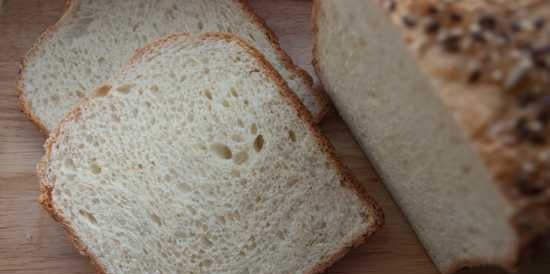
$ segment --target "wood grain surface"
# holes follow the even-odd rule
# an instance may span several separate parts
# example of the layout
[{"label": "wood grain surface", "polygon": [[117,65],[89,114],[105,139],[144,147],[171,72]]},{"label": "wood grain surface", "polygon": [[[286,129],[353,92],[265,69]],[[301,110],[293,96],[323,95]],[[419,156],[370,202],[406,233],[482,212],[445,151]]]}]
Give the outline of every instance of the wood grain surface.
[{"label": "wood grain surface", "polygon": [[[44,212],[36,201],[40,189],[35,174],[35,165],[43,153],[42,146],[45,139],[31,123],[25,119],[16,106],[15,83],[19,61],[40,34],[60,16],[64,0],[5,0],[0,10],[0,273],[11,274],[81,273],[86,274],[95,273],[86,258],[79,255],[66,237],[62,229]],[[373,236],[367,243],[356,249],[330,269],[326,273],[385,273],[430,274],[437,273],[415,235],[383,186],[342,120],[333,111],[322,124],[322,128],[336,147],[338,154],[381,205],[386,213],[386,224],[383,230]],[[278,35],[283,46],[296,62],[312,74],[311,59],[311,35],[309,29],[310,1],[284,0],[253,1],[253,6]],[[477,270],[470,273],[488,273],[487,270]]]}]

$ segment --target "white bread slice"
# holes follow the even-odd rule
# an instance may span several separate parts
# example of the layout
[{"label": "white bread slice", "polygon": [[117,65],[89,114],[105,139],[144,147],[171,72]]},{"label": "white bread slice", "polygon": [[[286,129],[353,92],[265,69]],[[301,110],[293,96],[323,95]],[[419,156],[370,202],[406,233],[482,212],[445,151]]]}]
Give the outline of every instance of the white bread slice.
[{"label": "white bread slice", "polygon": [[320,79],[338,109],[367,153],[438,267],[443,273],[451,273],[463,267],[492,264],[511,270],[537,245],[549,242],[545,235],[550,235],[550,138],[550,124],[545,117],[550,117],[548,80],[550,29],[550,1],[532,0],[476,0],[454,1],[424,0],[317,0],[315,4],[315,65]]},{"label": "white bread slice", "polygon": [[133,51],[156,38],[175,32],[197,33],[206,32],[233,32],[262,52],[287,82],[317,120],[321,119],[327,104],[320,92],[313,89],[311,77],[304,71],[293,64],[285,52],[279,47],[277,38],[254,13],[245,1],[229,0],[161,0],[157,1],[141,0],[69,0],[64,14],[59,21],[45,32],[23,61],[17,86],[20,99],[20,106],[29,118],[45,133],[54,128],[67,112],[93,89],[107,79],[123,65],[127,62]]},{"label": "white bread slice", "polygon": [[382,225],[383,217],[378,207],[336,158],[332,147],[316,128],[310,115],[274,69],[257,51],[235,36],[227,34],[206,34],[199,36],[176,34],[162,39],[138,51],[121,73],[96,90],[93,98],[85,100],[53,131],[45,146],[46,154],[38,166],[42,189],[41,202],[57,221],[63,224],[81,252],[90,256],[101,272],[108,273],[252,273],[259,274],[316,273],[326,268],[353,246],[359,244]]}]

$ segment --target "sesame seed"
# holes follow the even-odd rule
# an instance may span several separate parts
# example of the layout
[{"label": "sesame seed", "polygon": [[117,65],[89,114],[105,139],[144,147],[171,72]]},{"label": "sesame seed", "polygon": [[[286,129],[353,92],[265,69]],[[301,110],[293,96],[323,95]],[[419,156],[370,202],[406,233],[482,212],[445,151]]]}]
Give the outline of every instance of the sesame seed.
[{"label": "sesame seed", "polygon": [[522,25],[515,21],[511,23],[510,29],[514,32],[521,32],[522,30]]},{"label": "sesame seed", "polygon": [[385,2],[386,8],[387,10],[391,12],[394,12],[395,11],[397,7],[397,3],[393,0],[388,0]]},{"label": "sesame seed", "polygon": [[546,143],[546,139],[544,133],[542,132],[543,126],[541,122],[535,121],[529,122],[526,117],[521,117],[516,123],[515,127],[516,135],[519,141],[526,141],[534,145],[542,145]]},{"label": "sesame seed", "polygon": [[537,185],[539,184],[535,184],[530,180],[528,175],[522,175],[516,182],[519,192],[524,195],[529,196],[533,196],[541,193],[544,189],[539,186]]},{"label": "sesame seed", "polygon": [[428,24],[425,29],[425,32],[428,34],[435,34],[439,31],[440,27],[440,25],[437,21],[433,21],[429,23]]},{"label": "sesame seed", "polygon": [[531,60],[525,59],[518,64],[509,72],[505,82],[504,84],[506,89],[508,90],[514,87],[522,81],[532,66]]},{"label": "sesame seed", "polygon": [[491,76],[494,80],[498,81],[502,80],[503,74],[503,72],[499,69],[495,69],[497,70],[492,71]]},{"label": "sesame seed", "polygon": [[460,37],[458,36],[453,35],[446,37],[442,42],[443,48],[446,49],[444,50],[450,53],[455,53],[460,51],[460,45],[459,47]]},{"label": "sesame seed", "polygon": [[527,124],[528,124],[527,118],[523,117],[516,121],[515,129],[516,133],[521,140],[527,138],[530,133],[530,131]]},{"label": "sesame seed", "polygon": [[429,5],[426,10],[426,14],[432,16],[437,14],[438,13],[438,9],[434,6],[433,5]]},{"label": "sesame seed", "polygon": [[522,167],[522,170],[527,173],[533,173],[535,170],[535,165],[531,162],[524,162],[521,167]]},{"label": "sesame seed", "polygon": [[472,71],[469,76],[468,78],[468,82],[470,83],[474,83],[478,82],[481,78],[482,74],[480,70],[479,69],[475,69],[477,70]]},{"label": "sesame seed", "polygon": [[547,125],[550,120],[550,110],[546,109],[543,109],[538,113],[536,119],[543,125]]},{"label": "sesame seed", "polygon": [[479,31],[475,31],[477,32],[473,32],[471,35],[474,41],[480,43],[485,43],[486,41],[486,39],[483,33]]},{"label": "sesame seed", "polygon": [[449,15],[449,17],[451,21],[451,22],[455,23],[459,23],[463,20],[463,16],[460,14],[453,12]]},{"label": "sesame seed", "polygon": [[403,25],[409,28],[411,28],[415,27],[417,23],[415,19],[409,16],[403,16],[402,19]]},{"label": "sesame seed", "polygon": [[495,29],[497,24],[496,20],[493,16],[487,15],[485,15],[480,18],[478,22],[481,28],[487,30],[493,30]]},{"label": "sesame seed", "polygon": [[531,130],[535,132],[539,132],[543,130],[543,124],[536,120],[531,122],[530,121],[529,126],[530,130]]},{"label": "sesame seed", "polygon": [[540,18],[536,19],[534,23],[535,29],[540,30],[542,30],[544,27],[546,23],[545,19],[543,18]]},{"label": "sesame seed", "polygon": [[522,92],[517,96],[518,104],[519,106],[523,108],[526,107],[532,103],[534,103],[535,102],[537,98],[534,93],[530,92]]}]

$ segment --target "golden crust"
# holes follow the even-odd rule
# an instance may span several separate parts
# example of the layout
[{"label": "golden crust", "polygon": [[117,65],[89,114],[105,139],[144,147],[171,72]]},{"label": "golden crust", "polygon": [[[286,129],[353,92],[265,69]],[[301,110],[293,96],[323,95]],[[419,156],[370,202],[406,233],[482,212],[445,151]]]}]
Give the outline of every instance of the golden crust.
[{"label": "golden crust", "polygon": [[101,265],[95,254],[89,251],[60,212],[56,210],[53,203],[52,194],[54,187],[53,182],[49,182],[47,176],[46,176],[48,160],[50,156],[52,147],[57,141],[57,139],[65,123],[77,121],[80,117],[81,106],[90,100],[85,98],[80,104],[67,114],[63,120],[51,133],[44,145],[45,154],[38,163],[36,169],[40,184],[40,194],[38,201],[49,215],[56,221],[62,225],[66,233],[67,237],[73,244],[80,254],[89,257],[91,263],[99,274],[106,274],[105,266]]},{"label": "golden crust", "polygon": [[[278,86],[280,93],[294,109],[300,118],[317,141],[331,164],[337,169],[344,185],[350,188],[360,196],[366,210],[372,211],[364,214],[369,223],[368,229],[360,235],[356,235],[355,239],[329,256],[305,274],[315,274],[323,271],[348,252],[352,247],[360,245],[370,236],[381,228],[384,223],[384,216],[382,210],[376,202],[368,195],[367,191],[337,157],[332,145],[316,126],[312,116],[299,99],[289,88],[284,80],[260,52],[236,36],[228,33],[208,33],[197,36],[197,41],[214,40],[224,40],[237,43],[257,60],[259,68]],[[58,222],[62,224],[69,238],[82,255],[88,256],[99,273],[106,273],[104,268],[98,260],[96,255],[89,251],[57,209],[52,198],[52,192],[55,187],[54,182],[49,182],[46,174],[46,170],[52,147],[58,142],[59,135],[67,124],[73,123],[79,119],[81,110],[97,95],[97,91],[94,95],[84,100],[70,112],[51,134],[44,146],[45,154],[37,166],[37,174],[40,180],[41,190],[39,201],[50,215]],[[178,33],[161,38],[136,51],[134,55],[123,69],[122,73],[138,63],[143,57],[168,44],[192,37],[184,33]],[[105,90],[107,86],[101,86],[96,90]]]},{"label": "golden crust", "polygon": [[[378,0],[381,5],[386,8],[392,20],[403,32],[404,41],[417,60],[420,67],[430,78],[437,94],[448,107],[459,124],[466,132],[510,204],[514,206],[515,213],[510,222],[518,233],[521,243],[515,248],[517,256],[508,258],[484,258],[459,260],[444,273],[451,273],[465,267],[484,265],[499,265],[509,270],[514,271],[520,259],[534,239],[550,232],[550,172],[547,168],[550,164],[550,122],[550,91],[547,87],[550,80],[550,22],[550,2],[542,0],[509,1],[505,0],[473,0],[451,1],[423,0]],[[319,31],[316,22],[321,4],[319,0],[314,0],[312,23],[315,38]],[[319,65],[318,40],[314,39],[313,62],[317,75],[322,75]]]},{"label": "golden crust", "polygon": [[[313,80],[307,72],[294,64],[291,59],[284,50],[280,47],[277,36],[265,23],[260,17],[258,17],[250,6],[248,0],[233,0],[241,7],[247,16],[263,31],[275,50],[279,58],[288,70],[300,77],[315,99],[319,109],[318,113],[312,113],[316,123],[320,123],[329,109],[329,100],[322,90],[313,88]],[[27,119],[34,123],[39,129],[44,136],[48,136],[48,129],[42,120],[33,112],[29,101],[26,97],[23,82],[25,78],[27,63],[33,58],[36,51],[46,40],[51,38],[53,34],[63,23],[65,19],[69,17],[79,4],[79,0],[65,0],[65,8],[59,20],[53,25],[47,28],[33,45],[26,55],[21,61],[16,82],[16,94],[18,98],[18,106],[25,115]]]},{"label": "golden crust", "polygon": [[279,56],[286,68],[301,77],[311,93],[314,97],[318,106],[319,111],[316,113],[312,113],[315,122],[320,123],[330,108],[329,99],[322,89],[312,87],[314,84],[312,77],[303,69],[294,64],[292,60],[284,50],[280,46],[278,38],[274,32],[269,28],[263,19],[256,14],[250,5],[248,0],[235,0],[240,4],[243,9],[251,19],[254,22],[263,30]]},{"label": "golden crust", "polygon": [[42,120],[37,116],[33,112],[30,105],[30,101],[26,98],[24,90],[23,81],[26,72],[26,68],[29,61],[33,57],[37,50],[45,40],[50,39],[54,31],[56,31],[68,16],[76,7],[78,4],[78,0],[65,0],[64,10],[61,16],[56,23],[46,29],[23,58],[20,63],[17,80],[16,81],[16,95],[18,98],[18,105],[21,111],[25,114],[26,118],[36,125],[44,136],[48,137],[48,129]]},{"label": "golden crust", "polygon": [[[519,232],[524,245],[550,227],[550,209],[547,205],[550,200],[550,151],[548,144],[550,136],[550,68],[550,28],[546,23],[550,18],[550,2],[541,0],[510,1],[494,0],[475,1],[471,0],[450,2],[429,0],[416,1],[410,0],[382,0],[395,24],[402,29],[406,43],[417,59],[421,68],[430,78],[438,94],[449,108],[458,122],[465,130],[508,201],[516,207],[517,216],[513,218],[513,224]],[[531,211],[535,205],[547,213],[543,221],[541,216],[532,216]],[[521,230],[519,226],[531,226],[529,222],[537,226]],[[521,224],[515,220],[524,220]]]}]

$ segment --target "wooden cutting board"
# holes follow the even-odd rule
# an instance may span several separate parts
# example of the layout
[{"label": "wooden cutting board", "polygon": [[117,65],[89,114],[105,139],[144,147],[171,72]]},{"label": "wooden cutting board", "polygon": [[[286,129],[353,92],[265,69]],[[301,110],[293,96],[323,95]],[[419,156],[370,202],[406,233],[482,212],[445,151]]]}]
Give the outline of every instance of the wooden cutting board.
[{"label": "wooden cutting board", "polygon": [[[16,106],[15,83],[19,61],[40,34],[60,16],[64,0],[5,0],[0,12],[0,273],[11,274],[79,273],[84,274],[95,273],[86,258],[79,255],[65,236],[63,230],[44,212],[36,201],[39,189],[34,166],[43,153],[42,144],[45,139],[32,124],[25,119]],[[403,216],[393,202],[342,120],[333,111],[322,124],[322,128],[334,144],[339,155],[382,206],[386,215],[385,228],[328,270],[328,273],[387,273],[432,274],[437,272]],[[285,0],[253,1],[253,6],[279,36],[282,45],[298,64],[307,69],[312,75],[309,21],[311,2]],[[477,270],[469,273],[487,273],[487,270]]]}]

